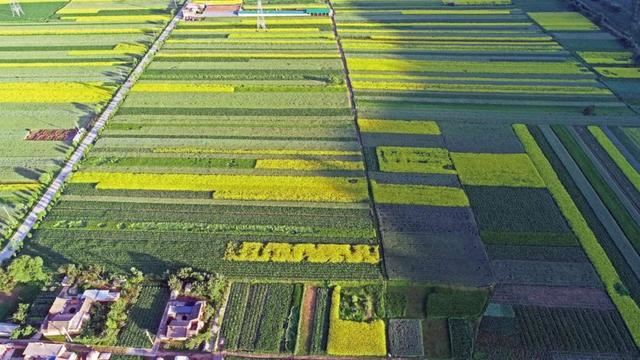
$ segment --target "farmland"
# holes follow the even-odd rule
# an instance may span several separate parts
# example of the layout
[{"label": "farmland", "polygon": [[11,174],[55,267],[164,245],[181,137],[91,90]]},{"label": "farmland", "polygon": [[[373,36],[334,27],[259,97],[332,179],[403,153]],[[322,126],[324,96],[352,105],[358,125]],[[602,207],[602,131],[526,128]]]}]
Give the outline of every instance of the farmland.
[{"label": "farmland", "polygon": [[[295,341],[297,323],[292,325],[291,320],[298,317],[302,292],[300,284],[257,284],[235,283],[231,290],[229,308],[232,317],[225,320],[222,330],[222,334],[228,349],[237,350],[268,352],[292,352],[293,348],[287,341],[290,336],[288,332],[290,327],[294,331],[291,337]],[[281,326],[286,323],[286,327]]]},{"label": "farmland", "polygon": [[[168,293],[176,284],[166,276],[182,268],[217,275],[225,282],[205,319],[230,354],[336,356],[463,359],[478,358],[551,358],[555,356],[637,358],[640,341],[640,153],[638,72],[633,53],[585,16],[558,2],[523,0],[332,0],[264,0],[267,27],[256,31],[256,1],[223,1],[200,1],[216,9],[201,21],[179,21],[71,176],[55,203],[25,242],[22,253],[42,257],[50,271],[66,264],[98,265],[115,274],[138,269],[148,276],[119,336],[118,346],[151,347],[147,334],[157,330]],[[39,9],[48,22],[0,23],[1,67],[9,73],[0,84],[1,118],[23,134],[7,147],[6,162],[17,157],[32,164],[27,154],[60,165],[74,144],[72,132],[90,124],[173,13],[153,0],[141,10],[130,4],[71,0],[52,10]],[[0,181],[0,195],[12,201],[38,193],[51,175],[25,181],[26,167],[6,166],[24,179]],[[22,123],[45,113],[61,123],[24,133]],[[36,146],[55,144],[56,157]],[[48,39],[49,50],[34,37]],[[195,337],[209,336],[209,326]],[[42,50],[51,61],[40,60]]]},{"label": "farmland", "polygon": [[[29,247],[58,265],[74,258],[83,262],[109,253],[111,267],[121,270],[134,266],[146,272],[156,273],[189,265],[239,278],[262,277],[317,279],[350,279],[354,274],[365,279],[381,278],[379,251],[369,207],[370,198],[338,52],[328,17],[296,22],[285,18],[274,21],[270,33],[251,33],[253,25],[240,19],[214,18],[202,23],[181,22],[135,86],[115,117],[111,119],[79,172],[73,176],[60,202]],[[78,248],[93,248],[82,261],[74,254]],[[286,72],[295,77],[283,79],[264,69]],[[278,34],[278,41],[265,42],[263,38]],[[250,36],[246,41],[234,41],[236,36]],[[263,43],[257,50],[252,43]]]},{"label": "farmland", "polygon": [[[633,293],[639,274],[634,271],[638,194],[633,160],[624,155],[638,148],[622,149],[610,132],[618,131],[626,144],[634,144],[632,130],[600,129],[606,123],[629,125],[638,116],[613,94],[616,90],[630,87],[637,71],[623,47],[606,42],[598,27],[586,18],[559,5],[522,2],[513,5],[478,2],[469,7],[449,7],[427,2],[407,1],[397,2],[334,1],[337,24],[358,109],[357,115],[370,177],[413,187],[412,196],[392,196],[393,207],[373,191],[388,278],[416,280],[416,265],[422,265],[421,280],[450,282],[463,281],[481,283],[481,264],[487,264],[497,283],[497,290],[511,295],[491,300],[508,307],[513,299],[544,294],[550,299],[592,288],[591,298],[610,297],[608,308],[616,307],[622,317],[615,317],[617,325],[592,322],[583,316],[585,329],[614,327],[630,333],[637,345],[638,300]],[[585,342],[582,348],[553,343],[538,346],[524,334],[516,335],[514,342],[500,340],[500,331],[488,325],[481,327],[478,345],[465,339],[472,325],[456,318],[455,309],[447,309],[449,320],[436,320],[430,299],[422,325],[426,356],[466,358],[473,351],[497,356],[497,352],[519,358],[542,356],[548,351],[582,351],[638,354],[621,344]],[[563,165],[555,160],[537,130],[550,124],[580,166],[569,169],[566,183]],[[573,307],[582,312],[580,304],[536,304],[545,308],[548,323],[527,325],[568,333],[574,329],[557,306]],[[468,200],[452,202],[453,193],[447,193],[447,200],[424,202],[417,183],[460,188]],[[553,165],[551,173],[519,126],[512,130],[512,123],[527,123]],[[435,119],[437,130],[423,131],[405,124],[432,124]],[[596,189],[590,194],[582,193],[580,182],[589,181]],[[504,325],[518,334],[516,322],[497,317]],[[592,196],[602,197],[602,208],[594,214]],[[524,313],[516,311],[514,316],[525,330]],[[410,346],[391,341],[398,354]],[[583,170],[588,179],[575,179],[574,174]],[[431,254],[438,253],[446,262],[430,259]],[[625,92],[622,98],[634,101],[633,93]],[[584,143],[569,142],[571,137],[581,137]],[[602,37],[604,44],[588,40]],[[463,272],[467,263],[475,271]],[[553,179],[556,171],[563,185]],[[561,185],[572,195],[568,200]],[[475,245],[482,249],[473,257]],[[412,207],[403,210],[403,200]],[[597,231],[597,241],[590,232]]]},{"label": "farmland", "polygon": [[[44,186],[51,181],[86,129],[90,128],[93,122],[134,65],[170,18],[170,10],[164,1],[152,0],[136,6],[124,6],[118,1],[89,2],[81,0],[55,2],[37,1],[25,3],[25,17],[13,18],[6,4],[0,11],[0,98],[0,129],[3,134],[1,142],[4,151],[0,163],[0,199],[3,209],[0,213],[0,233],[3,239],[7,237],[34,203]],[[66,136],[54,136],[55,132],[64,132]]]}]

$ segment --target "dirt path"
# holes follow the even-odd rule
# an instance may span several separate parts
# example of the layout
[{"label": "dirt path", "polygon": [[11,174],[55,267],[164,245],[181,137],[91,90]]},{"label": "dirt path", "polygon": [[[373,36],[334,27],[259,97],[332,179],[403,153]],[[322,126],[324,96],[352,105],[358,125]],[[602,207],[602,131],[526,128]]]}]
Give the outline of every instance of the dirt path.
[{"label": "dirt path", "polygon": [[305,334],[306,334],[306,338],[304,340],[304,353],[308,353],[310,349],[313,329],[313,321],[315,316],[315,312],[317,289],[316,287],[308,284],[305,288],[304,294],[301,306],[301,326],[299,330]]},{"label": "dirt path", "polygon": [[350,72],[348,65],[347,59],[338,29],[337,24],[335,7],[331,0],[326,3],[329,5],[331,12],[330,16],[332,24],[332,28],[340,56],[343,67],[346,85],[349,93],[349,102],[352,110],[353,120],[358,142],[363,158],[362,162],[364,167],[364,173],[367,184],[369,207],[376,232],[376,239],[380,254],[380,267],[383,277],[387,279],[387,272],[384,257],[384,245],[382,241],[380,229],[380,220],[378,216],[378,212],[374,200],[372,184],[370,177],[368,165],[366,159],[364,159],[364,142],[358,121],[359,117],[358,113],[358,109],[352,84]]}]

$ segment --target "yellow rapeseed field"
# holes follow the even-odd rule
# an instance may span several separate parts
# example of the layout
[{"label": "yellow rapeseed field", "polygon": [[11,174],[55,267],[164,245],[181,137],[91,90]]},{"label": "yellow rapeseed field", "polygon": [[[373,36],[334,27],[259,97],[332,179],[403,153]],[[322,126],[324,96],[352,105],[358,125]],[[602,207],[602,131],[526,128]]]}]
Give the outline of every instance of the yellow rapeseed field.
[{"label": "yellow rapeseed field", "polygon": [[0,83],[0,103],[68,103],[72,102],[87,103],[100,103],[111,99],[113,89],[108,87],[95,84],[83,83],[61,83],[57,82],[45,83],[26,83]]},{"label": "yellow rapeseed field", "polygon": [[384,184],[372,181],[373,195],[377,203],[390,204],[430,205],[433,206],[463,207],[469,206],[469,201],[464,191],[459,188],[439,186],[423,185],[389,184]]},{"label": "yellow rapeseed field", "polygon": [[231,200],[300,201],[319,202],[360,202],[367,201],[368,196],[365,178],[351,178],[308,176],[262,176],[254,175],[180,174],[126,173],[92,172],[81,172],[74,175],[72,182],[77,183],[96,183],[98,189],[126,189],[172,191],[212,191],[214,199]]},{"label": "yellow rapeseed field", "polygon": [[353,356],[384,356],[387,354],[386,343],[385,324],[383,320],[376,320],[368,322],[360,322],[344,320],[340,319],[340,286],[336,286],[333,290],[331,300],[330,318],[328,339],[327,346],[327,353],[330,355]]},{"label": "yellow rapeseed field", "polygon": [[280,169],[303,170],[363,170],[364,168],[362,162],[356,161],[324,160],[312,160],[290,159],[292,160],[284,159],[259,159],[256,163],[255,169]]},{"label": "yellow rapeseed field", "polygon": [[432,135],[440,135],[440,131],[439,127],[435,121],[396,120],[368,119],[359,118],[358,123],[359,127],[362,132],[379,133],[409,134]]},{"label": "yellow rapeseed field", "polygon": [[298,243],[294,244],[284,243],[243,242],[241,243],[228,243],[224,259],[231,261],[268,262],[276,262],[299,263],[305,262],[314,263],[360,263],[375,264],[379,263],[380,259],[378,246],[370,245],[326,244]]}]

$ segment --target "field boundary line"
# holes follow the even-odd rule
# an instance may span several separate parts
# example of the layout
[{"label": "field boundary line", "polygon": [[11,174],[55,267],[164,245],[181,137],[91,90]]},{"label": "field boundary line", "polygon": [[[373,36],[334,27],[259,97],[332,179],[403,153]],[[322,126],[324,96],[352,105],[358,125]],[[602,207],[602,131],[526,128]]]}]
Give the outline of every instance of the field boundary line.
[{"label": "field boundary line", "polygon": [[365,148],[361,130],[358,123],[358,111],[349,71],[346,55],[343,48],[340,36],[337,29],[337,22],[335,16],[336,12],[332,1],[328,0],[327,3],[330,7],[331,15],[332,28],[343,67],[343,71],[347,88],[349,93],[349,102],[351,107],[353,120],[361,153],[364,171],[364,176],[367,183],[367,188],[369,199],[369,206],[373,221],[380,254],[381,271],[383,278],[388,279],[386,265],[384,258],[384,247],[382,237],[376,204],[374,198],[372,184],[369,174],[369,170],[365,155]]},{"label": "field boundary line", "polygon": [[175,28],[181,16],[182,8],[190,2],[186,0],[182,7],[177,10],[175,15],[160,34],[154,41],[145,54],[128,76],[125,82],[120,86],[88,133],[81,141],[63,167],[56,176],[47,189],[11,237],[9,241],[0,253],[0,263],[12,258],[19,249],[27,236],[41,217],[45,215],[48,208],[56,196],[61,190],[65,182],[72,174],[75,166],[81,161],[88,150],[94,143],[107,122],[123,102],[127,94],[154,57],[170,34]]}]

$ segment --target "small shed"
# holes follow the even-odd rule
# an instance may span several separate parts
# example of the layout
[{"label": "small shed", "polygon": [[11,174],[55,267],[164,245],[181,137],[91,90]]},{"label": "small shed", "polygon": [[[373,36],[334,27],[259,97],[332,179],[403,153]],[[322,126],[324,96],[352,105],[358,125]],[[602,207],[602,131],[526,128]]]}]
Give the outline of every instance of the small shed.
[{"label": "small shed", "polygon": [[306,10],[305,8],[305,13],[309,14],[311,16],[330,16],[330,9],[328,8],[307,8]]},{"label": "small shed", "polygon": [[120,298],[120,293],[116,291],[104,290],[95,289],[85,290],[82,296],[83,299],[89,299],[93,301],[100,302],[114,302]]}]

